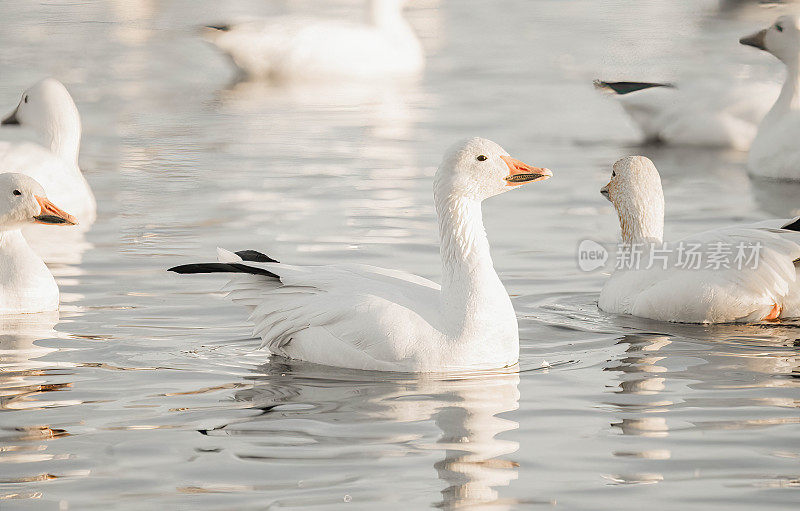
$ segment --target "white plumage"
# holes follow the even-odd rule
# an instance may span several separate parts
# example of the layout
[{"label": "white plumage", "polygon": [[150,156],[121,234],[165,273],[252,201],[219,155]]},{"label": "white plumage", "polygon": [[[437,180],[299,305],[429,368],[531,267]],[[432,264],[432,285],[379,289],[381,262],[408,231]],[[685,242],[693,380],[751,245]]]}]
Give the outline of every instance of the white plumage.
[{"label": "white plumage", "polygon": [[740,42],[771,53],[786,65],[786,78],[778,98],[759,126],[757,135],[751,147],[748,159],[748,168],[751,174],[776,179],[800,180],[800,102],[800,16],[781,16],[772,26],[748,37],[742,38]]},{"label": "white plumage", "polygon": [[650,83],[624,82],[607,82],[595,81],[596,87],[613,95],[640,130],[646,143],[663,143],[671,145],[729,148],[744,151],[748,150],[756,135],[759,124],[777,95],[779,87],[771,83],[745,83],[725,86],[707,81],[677,85]]},{"label": "white plumage", "polygon": [[[624,260],[632,267],[615,270],[600,293],[599,307],[606,312],[633,315],[657,320],[694,323],[748,322],[800,316],[800,283],[797,264],[800,254],[800,223],[793,219],[775,220],[708,231],[663,245],[664,202],[660,179],[656,168],[649,159],[637,156],[624,158],[615,164],[611,181],[601,192],[613,203],[620,220],[622,235],[622,250],[628,251]],[[689,263],[691,249],[699,254],[699,264]],[[642,249],[637,264],[631,254],[638,249]]]},{"label": "white plumage", "polygon": [[59,305],[59,290],[52,275],[42,260],[30,247],[19,229],[34,223],[64,225],[74,225],[76,221],[74,217],[61,210],[48,200],[41,185],[27,175],[14,173],[2,173],[0,177],[0,313],[10,314],[43,312],[57,310]]},{"label": "white plumage", "polygon": [[353,80],[418,74],[424,67],[424,52],[414,32],[402,15],[403,0],[371,0],[371,23],[359,23],[290,16],[286,16],[229,25],[209,26],[204,29],[204,38],[228,55],[238,68],[248,76],[260,78],[322,80],[341,79]]},{"label": "white plumage", "polygon": [[490,141],[476,138],[457,145],[448,151],[435,177],[434,194],[439,223],[442,263],[442,286],[423,278],[399,271],[358,264],[318,266],[291,266],[273,261],[262,254],[219,252],[219,263],[183,266],[171,269],[179,273],[240,272],[226,287],[232,300],[249,308],[255,330],[271,353],[322,364],[360,369],[427,372],[505,367],[516,363],[520,353],[516,317],[508,295],[494,270],[482,221],[481,204],[483,199],[502,193],[521,183],[545,179],[552,175],[547,169],[533,168],[511,158],[502,148]]}]

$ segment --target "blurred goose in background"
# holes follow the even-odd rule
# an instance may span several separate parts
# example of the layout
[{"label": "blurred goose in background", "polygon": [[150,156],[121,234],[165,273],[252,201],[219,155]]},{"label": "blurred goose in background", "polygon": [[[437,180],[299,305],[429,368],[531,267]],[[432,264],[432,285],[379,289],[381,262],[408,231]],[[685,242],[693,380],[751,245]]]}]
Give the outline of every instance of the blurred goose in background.
[{"label": "blurred goose in background", "polygon": [[[750,225],[735,226],[708,231],[667,245],[663,245],[664,211],[664,197],[659,174],[651,160],[641,156],[630,156],[615,162],[610,182],[600,191],[615,207],[621,224],[622,244],[617,259],[631,264],[614,272],[601,291],[598,306],[605,312],[632,315],[657,320],[690,323],[750,322],[795,317],[800,317],[800,285],[798,263],[800,254],[800,218],[767,221]],[[690,251],[701,255],[692,257]],[[741,255],[748,260],[736,259]]]},{"label": "blurred goose in background", "polygon": [[667,83],[627,82],[608,82],[598,80],[594,82],[596,88],[613,96],[640,130],[646,144],[659,143],[674,145],[727,148],[747,151],[756,135],[758,124],[767,112],[778,93],[777,85],[769,83],[738,84],[732,87],[722,87],[720,83],[704,82],[678,86]]},{"label": "blurred goose in background", "polygon": [[0,313],[31,313],[57,310],[59,305],[59,289],[52,274],[42,260],[30,247],[23,236],[20,229],[25,226],[34,223],[56,225],[74,225],[78,222],[74,217],[58,208],[48,199],[42,186],[29,176],[15,173],[0,174],[0,262]]},{"label": "blurred goose in background", "polygon": [[41,143],[0,141],[0,168],[25,174],[39,182],[53,199],[74,213],[83,225],[91,224],[96,218],[96,204],[94,196],[78,165],[78,159],[81,136],[81,122],[77,108],[69,93],[62,83],[52,78],[47,78],[37,83],[23,93],[16,109],[2,120],[2,125],[18,125],[31,128],[40,138]]},{"label": "blurred goose in background", "polygon": [[236,24],[208,26],[204,28],[204,38],[226,53],[244,74],[256,78],[321,80],[334,79],[353,80],[418,74],[424,68],[424,52],[417,37],[403,16],[402,9],[407,0],[370,0],[371,14],[369,23],[358,23],[292,16],[285,16]]},{"label": "blurred goose in background", "polygon": [[255,331],[272,354],[327,365],[369,370],[428,372],[497,368],[515,365],[519,356],[519,342],[516,316],[509,297],[494,268],[482,219],[481,204],[483,200],[515,188],[524,183],[545,180],[553,174],[547,169],[531,167],[510,157],[500,146],[486,139],[474,138],[455,145],[447,151],[434,179],[434,198],[438,219],[443,282],[441,286],[424,278],[398,271],[357,264],[314,266],[291,266],[254,251],[230,252],[219,250],[219,263],[191,264],[169,269],[178,273],[208,273],[221,272],[241,274],[228,284],[229,298],[249,308]]},{"label": "blurred goose in background", "polygon": [[773,25],[752,35],[740,39],[741,44],[748,45],[769,52],[786,65],[786,78],[778,98],[759,126],[757,136],[751,147],[748,159],[748,168],[751,174],[768,178],[781,179],[800,180],[800,16],[780,16]]}]

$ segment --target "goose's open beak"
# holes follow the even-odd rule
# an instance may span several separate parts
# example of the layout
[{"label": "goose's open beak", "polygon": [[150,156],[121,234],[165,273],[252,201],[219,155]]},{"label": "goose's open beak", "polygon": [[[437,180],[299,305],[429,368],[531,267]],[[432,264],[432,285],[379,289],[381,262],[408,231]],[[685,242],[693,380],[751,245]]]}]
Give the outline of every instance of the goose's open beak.
[{"label": "goose's open beak", "polygon": [[532,167],[518,160],[514,159],[509,156],[500,156],[510,169],[510,174],[503,179],[507,182],[506,186],[518,186],[530,182],[546,180],[554,175],[548,168],[542,168]]},{"label": "goose's open beak", "polygon": [[745,37],[743,37],[739,40],[740,44],[747,45],[766,51],[767,49],[765,45],[765,37],[768,29],[763,29],[763,30]]},{"label": "goose's open beak", "polygon": [[0,122],[0,125],[19,125],[19,122],[17,118],[17,115],[18,107]]},{"label": "goose's open beak", "polygon": [[41,208],[41,213],[34,217],[35,223],[62,225],[76,225],[78,222],[76,218],[60,209],[47,199],[36,195],[35,197]]}]

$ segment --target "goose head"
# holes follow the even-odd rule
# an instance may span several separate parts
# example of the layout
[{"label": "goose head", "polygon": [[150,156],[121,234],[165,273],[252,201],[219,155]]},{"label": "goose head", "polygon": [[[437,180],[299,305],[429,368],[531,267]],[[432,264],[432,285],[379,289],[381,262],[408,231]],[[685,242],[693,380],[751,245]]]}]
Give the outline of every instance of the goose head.
[{"label": "goose head", "polygon": [[659,173],[651,160],[643,156],[627,156],[614,163],[610,182],[600,190],[601,194],[613,204],[620,220],[623,242],[628,243],[651,241],[661,242],[663,238],[664,199]]},{"label": "goose head", "polygon": [[2,173],[0,177],[0,230],[16,230],[27,224],[34,223],[61,225],[76,225],[77,221],[73,216],[63,211],[47,199],[43,188],[37,181],[26,175],[14,173]]},{"label": "goose head", "polygon": [[740,39],[740,44],[751,46],[768,52],[786,64],[794,63],[796,64],[800,55],[800,16],[790,15],[785,15],[778,18],[774,24],[758,32]]},{"label": "goose head", "polygon": [[531,166],[513,158],[499,145],[489,140],[475,137],[456,143],[447,151],[434,179],[437,196],[444,194],[451,197],[464,198],[480,201],[510,190],[526,183],[545,180],[553,175],[549,169]]},{"label": "goose head", "polygon": [[77,160],[80,142],[81,128],[80,117],[76,106],[68,91],[61,82],[52,78],[45,78],[23,92],[18,105],[14,111],[4,118],[0,124],[5,125],[19,125],[31,128],[41,136],[53,152],[63,157],[68,161]]}]

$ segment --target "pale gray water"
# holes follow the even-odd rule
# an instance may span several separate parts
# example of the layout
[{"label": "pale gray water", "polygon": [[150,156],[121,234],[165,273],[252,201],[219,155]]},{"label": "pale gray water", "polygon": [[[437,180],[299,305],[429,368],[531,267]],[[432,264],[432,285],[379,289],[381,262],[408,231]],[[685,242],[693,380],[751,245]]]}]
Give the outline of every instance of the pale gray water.
[{"label": "pale gray water", "polygon": [[[617,229],[610,205],[598,194],[618,156],[643,151],[660,167],[667,195],[668,235],[680,235],[733,222],[797,214],[800,187],[750,182],[743,169],[744,154],[632,147],[637,135],[617,106],[591,89],[592,78],[674,80],[702,75],[779,78],[778,62],[736,42],[772,19],[777,10],[747,7],[747,2],[677,2],[419,0],[410,14],[429,51],[429,68],[420,83],[386,88],[285,87],[231,83],[234,75],[223,58],[197,38],[193,26],[242,14],[269,14],[313,9],[332,14],[357,14],[359,3],[172,1],[46,2],[7,0],[0,3],[0,110],[14,108],[21,90],[49,73],[65,82],[81,110],[85,129],[81,163],[101,206],[81,263],[57,269],[64,300],[60,317],[6,318],[1,343],[0,509],[111,509],[418,508],[478,505],[493,509],[795,509],[800,498],[799,330],[792,326],[683,326],[606,316],[594,305],[605,275],[578,271],[574,251],[582,238],[613,242]],[[522,372],[439,378],[359,373],[267,359],[250,337],[245,312],[214,293],[224,281],[214,276],[180,277],[163,271],[173,264],[212,258],[215,246],[261,249],[287,263],[355,261],[400,268],[436,279],[439,273],[430,179],[446,145],[468,134],[493,138],[522,160],[553,169],[555,178],[489,201],[484,209],[496,263],[521,317]]]}]

